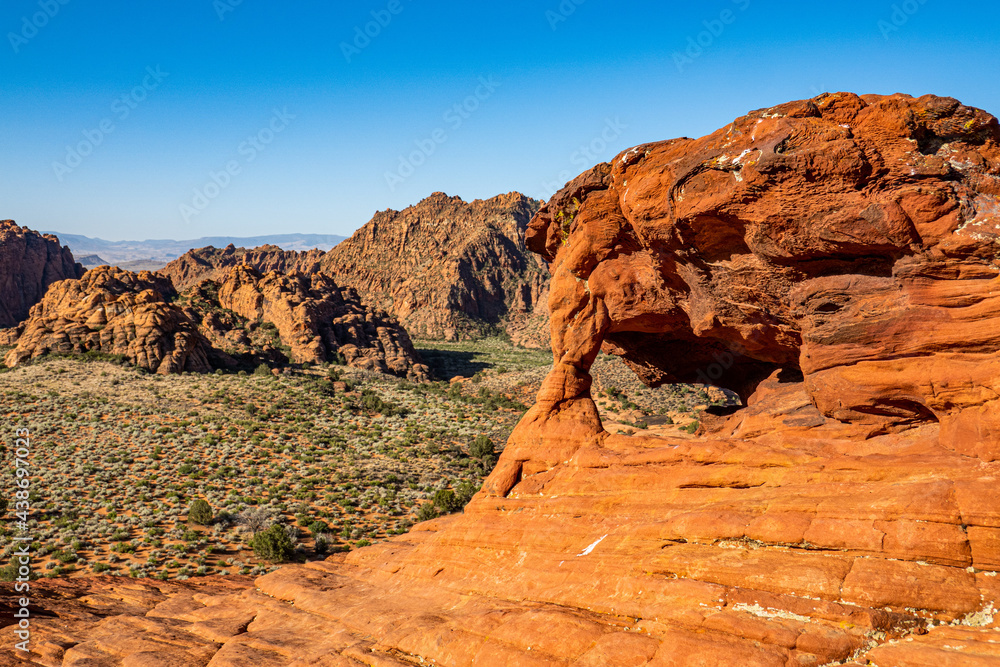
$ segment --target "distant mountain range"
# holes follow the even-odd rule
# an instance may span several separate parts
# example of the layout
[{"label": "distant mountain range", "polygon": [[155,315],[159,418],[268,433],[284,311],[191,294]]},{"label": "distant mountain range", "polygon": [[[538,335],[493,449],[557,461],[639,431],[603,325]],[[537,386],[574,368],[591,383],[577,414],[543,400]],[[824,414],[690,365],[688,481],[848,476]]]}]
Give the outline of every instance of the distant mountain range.
[{"label": "distant mountain range", "polygon": [[325,253],[347,237],[336,235],[314,234],[289,234],[248,237],[206,237],[190,240],[173,240],[153,239],[141,241],[113,241],[52,231],[48,233],[57,235],[62,243],[70,248],[74,256],[86,267],[90,268],[101,264],[112,263],[129,270],[158,269],[192,249],[212,246],[223,248],[231,244],[240,247],[253,247],[265,245],[274,245],[286,250],[303,251],[318,249]]}]

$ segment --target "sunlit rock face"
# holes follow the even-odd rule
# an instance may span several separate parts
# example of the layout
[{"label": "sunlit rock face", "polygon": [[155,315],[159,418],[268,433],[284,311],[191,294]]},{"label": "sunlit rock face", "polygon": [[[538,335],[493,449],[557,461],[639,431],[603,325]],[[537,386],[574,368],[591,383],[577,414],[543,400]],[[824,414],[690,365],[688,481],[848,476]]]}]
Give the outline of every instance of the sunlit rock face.
[{"label": "sunlit rock face", "polygon": [[41,300],[49,286],[58,281],[80,277],[85,270],[75,260],[69,249],[60,245],[58,238],[48,234],[41,234],[26,227],[21,227],[12,220],[0,220],[0,328],[15,326],[27,318],[30,308]]},{"label": "sunlit rock face", "polygon": [[14,328],[0,332],[0,344],[15,346],[5,355],[6,366],[14,367],[44,355],[97,353],[119,356],[135,365],[155,373],[201,372],[267,363],[323,363],[339,359],[350,366],[421,381],[430,379],[429,369],[420,360],[406,331],[388,314],[365,306],[354,289],[342,288],[327,274],[294,272],[262,274],[248,265],[240,264],[222,270],[178,295],[170,279],[152,271],[136,273],[105,265],[88,271],[82,278],[57,282],[31,311],[29,318]]},{"label": "sunlit rock face", "polygon": [[[490,477],[463,513],[418,525],[408,534],[317,563],[286,567],[250,582],[162,587],[135,581],[127,591],[102,582],[76,591],[59,582],[40,584],[35,597],[58,618],[40,618],[32,636],[39,664],[139,664],[149,652],[177,664],[376,665],[860,665],[993,664],[1000,636],[993,610],[1000,605],[1000,514],[997,400],[997,198],[1000,193],[1000,130],[994,117],[945,98],[836,94],[755,112],[707,137],[641,145],[578,177],[543,207],[531,224],[527,243],[551,263],[551,327],[555,366]],[[705,415],[695,436],[609,434],[590,396],[590,365],[601,348],[622,355],[649,383],[707,379],[741,393],[747,405],[729,414]]]},{"label": "sunlit rock face", "polygon": [[1000,232],[1000,128],[995,117],[949,98],[834,94],[756,111],[701,139],[682,139],[638,146],[578,177],[553,198],[530,223],[528,246],[554,263],[551,306],[556,358],[566,373],[582,375],[599,346],[620,355],[650,384],[680,380],[720,384],[749,397],[758,382],[780,368],[802,372],[810,398],[826,417],[883,428],[939,421],[951,438],[972,429],[997,443],[987,404],[995,398],[1000,302],[996,294]]}]

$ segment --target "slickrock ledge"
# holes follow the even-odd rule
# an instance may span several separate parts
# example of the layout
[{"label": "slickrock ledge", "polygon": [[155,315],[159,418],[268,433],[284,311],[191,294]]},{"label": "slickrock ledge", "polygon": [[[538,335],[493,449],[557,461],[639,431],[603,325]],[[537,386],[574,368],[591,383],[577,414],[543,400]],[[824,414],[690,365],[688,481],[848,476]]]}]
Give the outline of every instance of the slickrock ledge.
[{"label": "slickrock ledge", "polygon": [[[633,149],[571,183],[534,218],[532,244],[552,261],[552,341],[556,364],[483,489],[461,514],[418,525],[409,534],[321,562],[282,568],[233,593],[174,591],[151,612],[98,614],[100,603],[80,595],[72,613],[37,583],[40,608],[33,661],[42,665],[556,665],[589,666],[994,665],[1000,658],[1000,508],[995,374],[998,276],[996,214],[1000,169],[1000,130],[994,117],[948,99],[838,95],[758,111],[705,139],[668,142]],[[696,437],[615,436],[604,430],[590,392],[589,368],[601,346],[620,352],[652,383],[703,372],[749,397],[747,408],[706,416]],[[153,582],[128,582],[147,591]]]}]

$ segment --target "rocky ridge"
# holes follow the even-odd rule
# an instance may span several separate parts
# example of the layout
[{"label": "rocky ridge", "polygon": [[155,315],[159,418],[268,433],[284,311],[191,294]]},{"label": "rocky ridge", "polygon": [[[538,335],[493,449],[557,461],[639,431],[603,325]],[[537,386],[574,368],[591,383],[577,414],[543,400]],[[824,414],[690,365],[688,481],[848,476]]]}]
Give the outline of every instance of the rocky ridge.
[{"label": "rocky ridge", "polygon": [[210,246],[190,250],[158,271],[158,273],[169,278],[177,290],[184,291],[207,279],[215,279],[233,267],[241,265],[249,266],[262,273],[267,273],[272,271],[285,272],[296,270],[305,273],[312,273],[319,270],[319,260],[326,253],[316,250],[304,252],[286,251],[275,245],[265,245],[250,249],[236,247],[230,244],[221,249]]},{"label": "rocky ridge", "polygon": [[413,336],[454,339],[477,333],[486,324],[509,329],[515,338],[533,314],[544,313],[548,275],[545,267],[524,248],[524,235],[528,222],[539,206],[537,202],[516,192],[470,203],[438,192],[416,205],[399,212],[390,210],[377,213],[372,220],[321,258],[320,267],[355,288],[372,303],[394,314]]},{"label": "rocky ridge", "polygon": [[20,326],[0,333],[0,343],[15,346],[4,358],[10,368],[46,354],[78,354],[90,352],[121,356],[138,366],[155,373],[207,372],[213,369],[251,368],[259,364],[318,363],[339,359],[351,366],[423,381],[428,376],[405,332],[387,315],[365,308],[354,290],[339,287],[328,275],[272,272],[264,275],[247,266],[237,264],[212,280],[204,280],[178,297],[170,280],[152,272],[134,273],[105,265],[87,272],[81,279],[57,283]]},{"label": "rocky ridge", "polygon": [[181,290],[230,266],[243,263],[262,271],[326,272],[343,285],[355,288],[365,302],[391,313],[414,337],[458,339],[496,328],[506,331],[518,343],[534,346],[548,339],[546,306],[548,275],[545,265],[527,251],[523,241],[528,222],[539,204],[517,192],[468,203],[459,198],[436,193],[404,211],[383,210],[348,239],[327,252],[291,253],[272,246],[249,249],[229,247],[192,250],[160,271]]},{"label": "rocky ridge", "polygon": [[[1000,659],[1000,513],[995,364],[1000,355],[996,218],[1000,187],[1000,127],[991,115],[946,98],[841,94],[755,111],[709,137],[650,144],[626,152],[571,182],[534,217],[528,243],[552,261],[552,342],[555,364],[484,488],[461,514],[421,524],[404,536],[306,566],[288,566],[228,592],[160,591],[152,583],[94,584],[90,598],[77,592],[72,612],[60,613],[58,583],[39,584],[38,603],[57,618],[37,620],[34,663],[108,665],[153,660],[212,665],[690,665],[989,665]],[[747,406],[729,414],[706,415],[697,437],[616,436],[605,431],[590,395],[590,367],[602,347],[622,354],[649,383],[700,375],[748,396]],[[143,599],[140,610],[121,614],[107,599]]]},{"label": "rocky ridge", "polygon": [[11,327],[23,321],[28,315],[30,308],[41,300],[49,286],[53,283],[62,280],[78,278],[83,274],[83,267],[75,262],[72,253],[59,243],[59,239],[51,235],[45,235],[17,225],[13,220],[2,220],[0,224],[0,327]]}]

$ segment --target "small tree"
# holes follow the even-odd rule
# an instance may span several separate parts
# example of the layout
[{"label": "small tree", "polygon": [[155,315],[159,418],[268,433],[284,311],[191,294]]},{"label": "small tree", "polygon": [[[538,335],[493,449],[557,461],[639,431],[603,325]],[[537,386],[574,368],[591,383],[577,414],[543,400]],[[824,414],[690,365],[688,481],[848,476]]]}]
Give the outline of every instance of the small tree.
[{"label": "small tree", "polygon": [[482,459],[487,456],[491,456],[495,454],[495,449],[494,444],[490,438],[484,435],[478,435],[469,446],[469,454],[471,458],[478,459]]},{"label": "small tree", "polygon": [[256,535],[272,524],[274,519],[273,513],[266,509],[262,508],[249,508],[241,512],[237,517],[237,522],[245,527],[252,535]]},{"label": "small tree", "polygon": [[455,492],[449,489],[439,490],[434,494],[433,503],[443,514],[447,514],[455,512],[463,508],[459,500],[456,496]]},{"label": "small tree", "polygon": [[439,513],[435,507],[434,502],[430,501],[423,504],[419,509],[417,513],[417,520],[421,522],[430,520],[438,517]]},{"label": "small tree", "polygon": [[276,563],[288,560],[293,551],[293,544],[285,528],[279,524],[275,524],[266,530],[256,534],[250,541],[250,545],[257,557]]},{"label": "small tree", "polygon": [[456,500],[459,507],[464,508],[479,489],[471,483],[467,481],[462,481],[455,489]]},{"label": "small tree", "polygon": [[211,523],[213,518],[213,511],[210,505],[206,500],[200,498],[193,501],[189,509],[188,518],[189,522],[200,525],[207,525]]}]

